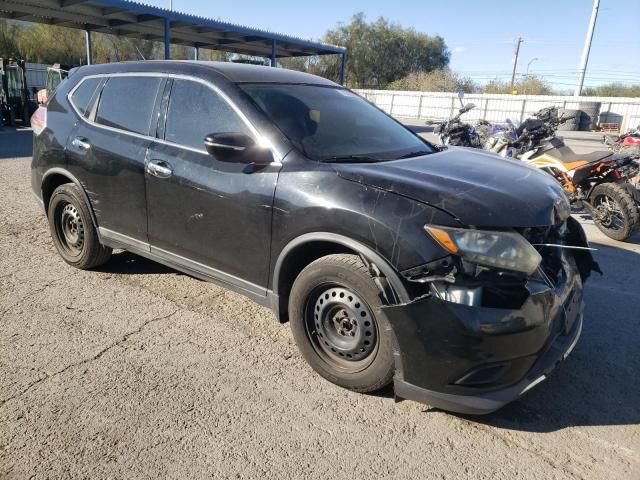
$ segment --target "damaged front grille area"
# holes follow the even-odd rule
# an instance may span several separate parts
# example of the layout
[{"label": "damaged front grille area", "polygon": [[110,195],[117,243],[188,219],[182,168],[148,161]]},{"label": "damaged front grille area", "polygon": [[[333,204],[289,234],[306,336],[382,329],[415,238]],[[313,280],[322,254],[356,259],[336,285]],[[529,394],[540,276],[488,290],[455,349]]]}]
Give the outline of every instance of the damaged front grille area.
[{"label": "damaged front grille area", "polygon": [[563,249],[557,246],[571,245],[566,220],[551,226],[516,229],[538,252],[542,259],[536,271],[530,275],[513,271],[483,266],[467,261],[457,255],[450,255],[433,262],[403,272],[404,277],[413,284],[417,296],[429,294],[448,302],[472,306],[507,309],[520,309],[530,295],[529,282],[541,283],[553,289],[562,282],[565,275],[563,264]]},{"label": "damaged front grille area", "polygon": [[563,245],[565,241],[567,230],[566,221],[564,221],[552,226],[520,229],[519,231],[536,249],[542,258],[540,265],[535,273],[531,277],[532,280],[543,282],[553,288],[561,281],[563,272],[562,267],[562,249],[554,245]]},{"label": "damaged front grille area", "polygon": [[435,262],[403,272],[405,278],[417,286],[414,293],[418,296],[429,294],[448,302],[480,307],[518,309],[525,302],[529,295],[526,285],[528,278],[526,274],[486,267],[465,261],[458,257],[449,256]]}]

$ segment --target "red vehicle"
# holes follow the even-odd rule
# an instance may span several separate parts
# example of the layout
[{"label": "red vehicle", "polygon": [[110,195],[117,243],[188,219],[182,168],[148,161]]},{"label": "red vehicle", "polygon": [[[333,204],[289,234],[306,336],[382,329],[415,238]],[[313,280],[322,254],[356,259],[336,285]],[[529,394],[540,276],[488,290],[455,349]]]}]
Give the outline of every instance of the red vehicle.
[{"label": "red vehicle", "polygon": [[612,151],[617,152],[622,150],[626,153],[628,153],[640,155],[640,125],[635,130],[633,129],[622,135],[616,137],[605,135],[603,138],[603,143],[607,144]]}]

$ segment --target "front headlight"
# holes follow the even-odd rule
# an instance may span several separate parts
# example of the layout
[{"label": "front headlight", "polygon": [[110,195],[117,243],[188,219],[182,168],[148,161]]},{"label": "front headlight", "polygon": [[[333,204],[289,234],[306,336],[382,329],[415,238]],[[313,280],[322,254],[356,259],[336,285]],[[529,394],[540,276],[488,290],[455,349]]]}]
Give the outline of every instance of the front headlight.
[{"label": "front headlight", "polygon": [[532,245],[520,234],[513,232],[503,232],[425,225],[425,231],[432,237],[446,250],[453,254],[458,255],[473,263],[508,270],[523,272],[529,274],[535,273],[542,259],[540,255]]}]

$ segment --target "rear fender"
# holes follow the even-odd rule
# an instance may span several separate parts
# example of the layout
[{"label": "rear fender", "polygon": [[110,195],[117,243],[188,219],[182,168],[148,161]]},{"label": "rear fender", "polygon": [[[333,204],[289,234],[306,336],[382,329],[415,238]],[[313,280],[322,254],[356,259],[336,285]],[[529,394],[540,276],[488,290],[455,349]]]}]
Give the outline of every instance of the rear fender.
[{"label": "rear fender", "polygon": [[90,200],[82,183],[70,172],[63,168],[55,167],[46,171],[42,177],[41,192],[41,197],[43,201],[43,205],[46,213],[48,210],[48,199],[45,199],[44,191],[49,180],[55,175],[60,175],[65,177],[70,181],[67,183],[72,183],[76,185],[80,191],[81,194],[88,207],[90,214],[92,223],[96,230],[96,232],[99,232],[97,220]]}]

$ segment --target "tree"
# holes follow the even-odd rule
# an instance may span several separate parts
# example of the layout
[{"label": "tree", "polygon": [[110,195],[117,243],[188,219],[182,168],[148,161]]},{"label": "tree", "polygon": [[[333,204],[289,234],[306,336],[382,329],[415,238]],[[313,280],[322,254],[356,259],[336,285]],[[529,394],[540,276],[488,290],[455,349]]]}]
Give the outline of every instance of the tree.
[{"label": "tree", "polygon": [[19,33],[19,29],[16,25],[8,24],[7,20],[0,19],[0,56],[12,56],[16,57],[20,56],[17,40]]},{"label": "tree", "polygon": [[[447,67],[450,55],[443,39],[438,36],[432,37],[411,29],[406,29],[381,17],[375,23],[367,23],[363,12],[352,17],[351,23],[339,26],[325,35],[324,42],[347,47],[348,52],[347,75],[349,86],[356,88],[370,87],[383,88],[395,80],[401,79],[411,73],[421,73]],[[336,58],[328,61],[319,69],[326,76],[334,79],[340,66]]]},{"label": "tree", "polygon": [[437,70],[427,73],[412,73],[402,79],[394,81],[388,85],[388,89],[401,90],[439,92],[457,92],[462,90],[467,93],[475,93],[480,89],[471,78],[463,77],[447,68]]},{"label": "tree", "polygon": [[66,28],[43,24],[38,24],[21,27],[16,39],[21,57],[30,62],[51,64],[55,63],[74,64],[86,63],[86,54],[84,46],[84,33],[79,30]]},{"label": "tree", "polygon": [[527,75],[527,76],[518,80],[512,89],[510,82],[503,81],[496,79],[489,81],[484,88],[484,93],[497,94],[512,94],[514,89],[518,94],[527,95],[552,95],[554,92],[547,82],[540,78],[532,75]]},{"label": "tree", "polygon": [[589,87],[583,90],[583,95],[588,96],[620,97],[640,97],[640,84],[631,85],[627,85],[620,83],[613,83],[603,85],[596,87]]}]

